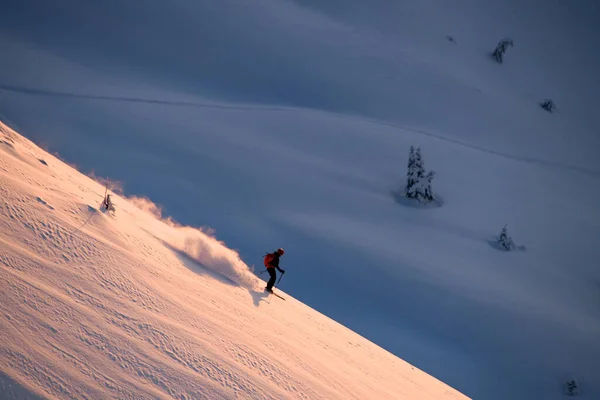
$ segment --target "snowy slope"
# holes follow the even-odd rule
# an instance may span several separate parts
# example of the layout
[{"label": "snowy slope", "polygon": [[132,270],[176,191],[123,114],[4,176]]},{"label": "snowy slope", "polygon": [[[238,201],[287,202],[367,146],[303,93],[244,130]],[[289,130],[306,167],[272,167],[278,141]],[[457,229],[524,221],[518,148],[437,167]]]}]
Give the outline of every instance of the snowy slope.
[{"label": "snowy slope", "polygon": [[[445,0],[402,1],[370,0],[145,1],[143,7],[116,0],[99,2],[66,0],[57,5],[41,0],[13,2],[0,13],[0,112],[4,122],[82,169],[123,182],[127,194],[145,196],[162,205],[166,214],[186,224],[209,226],[249,264],[259,265],[262,252],[281,246],[285,249],[283,290],[471,397],[489,399],[560,399],[562,382],[574,376],[581,381],[583,398],[600,398],[600,275],[597,265],[600,237],[600,116],[598,112],[599,65],[598,2]],[[426,168],[438,172],[433,186],[444,206],[425,210],[399,205],[390,192],[404,185],[408,147],[422,145]],[[527,251],[499,253],[489,243],[506,223],[513,239]],[[488,52],[505,35],[516,41],[501,66],[490,59]],[[537,102],[551,96],[559,107],[555,114],[544,113]]]},{"label": "snowy slope", "polygon": [[[136,398],[220,399],[239,398],[266,399],[460,399],[464,396],[346,328],[288,296],[286,301],[264,295],[263,286],[233,251],[201,231],[162,221],[117,197],[118,212],[114,216],[97,210],[105,189],[0,124],[0,290],[0,397],[4,399],[34,398]],[[138,206],[150,205],[137,199]]]}]

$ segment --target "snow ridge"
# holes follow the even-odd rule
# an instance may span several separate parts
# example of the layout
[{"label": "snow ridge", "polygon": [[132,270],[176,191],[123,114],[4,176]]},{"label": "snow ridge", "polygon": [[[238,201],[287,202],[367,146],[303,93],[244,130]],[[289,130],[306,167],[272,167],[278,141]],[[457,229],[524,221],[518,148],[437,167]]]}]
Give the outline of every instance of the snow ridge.
[{"label": "snow ridge", "polygon": [[260,291],[260,281],[234,250],[228,249],[209,229],[183,226],[161,216],[159,207],[147,199],[114,195],[115,213],[105,213],[98,207],[105,187],[78,172],[0,123],[0,398],[9,400],[48,398],[90,399],[95,398],[144,399],[367,399],[465,399],[458,392],[291,297],[285,303]]}]

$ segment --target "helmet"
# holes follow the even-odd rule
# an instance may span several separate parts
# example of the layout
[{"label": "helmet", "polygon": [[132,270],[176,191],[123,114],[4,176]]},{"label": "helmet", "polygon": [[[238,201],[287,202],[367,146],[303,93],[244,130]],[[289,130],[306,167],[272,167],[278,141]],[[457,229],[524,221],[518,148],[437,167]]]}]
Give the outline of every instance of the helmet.
[{"label": "helmet", "polygon": [[285,252],[283,248],[279,248],[277,251],[278,254],[279,252],[279,255],[283,255]]}]

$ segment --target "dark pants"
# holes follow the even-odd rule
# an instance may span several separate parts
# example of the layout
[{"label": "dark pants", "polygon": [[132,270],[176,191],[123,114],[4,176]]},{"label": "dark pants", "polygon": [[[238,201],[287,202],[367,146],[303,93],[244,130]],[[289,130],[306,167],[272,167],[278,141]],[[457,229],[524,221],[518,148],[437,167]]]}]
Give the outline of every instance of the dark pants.
[{"label": "dark pants", "polygon": [[276,273],[275,268],[267,268],[267,270],[270,276],[270,278],[267,284],[267,289],[272,289],[272,288],[276,281]]}]

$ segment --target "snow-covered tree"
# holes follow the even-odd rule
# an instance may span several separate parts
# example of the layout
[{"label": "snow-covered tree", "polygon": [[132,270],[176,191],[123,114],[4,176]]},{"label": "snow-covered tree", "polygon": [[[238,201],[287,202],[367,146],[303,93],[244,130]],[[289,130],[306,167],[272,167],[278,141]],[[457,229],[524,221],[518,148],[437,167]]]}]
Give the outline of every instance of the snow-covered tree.
[{"label": "snow-covered tree", "polygon": [[435,174],[434,171],[430,171],[426,174],[420,148],[415,149],[412,145],[409,154],[407,177],[407,181],[405,189],[405,197],[417,199],[420,203],[428,203],[434,199],[431,184]]},{"label": "snow-covered tree", "polygon": [[415,159],[414,166],[417,172],[419,178],[425,173],[424,164],[421,153],[421,149],[418,146],[415,152]]},{"label": "snow-covered tree", "polygon": [[492,55],[496,60],[499,63],[503,63],[503,57],[508,47],[512,47],[514,42],[510,39],[506,38],[501,40],[496,47]]},{"label": "snow-covered tree", "polygon": [[435,176],[435,172],[431,169],[426,175],[424,180],[421,180],[424,182],[423,193],[424,202],[430,202],[434,200],[431,184],[432,181]]},{"label": "snow-covered tree", "polygon": [[552,113],[555,109],[556,107],[554,103],[551,99],[548,99],[539,104],[541,107],[547,111]]},{"label": "snow-covered tree", "polygon": [[406,193],[409,193],[411,189],[418,180],[417,176],[417,172],[415,166],[416,159],[414,146],[411,146],[409,152],[408,166],[407,173],[407,180],[405,190]]},{"label": "snow-covered tree", "polygon": [[565,385],[565,389],[566,393],[570,396],[573,396],[579,394],[579,386],[576,380],[572,379],[567,381]]},{"label": "snow-covered tree", "polygon": [[509,251],[514,249],[515,245],[511,237],[508,235],[507,230],[507,226],[505,225],[502,230],[497,240],[497,242],[504,250]]}]

